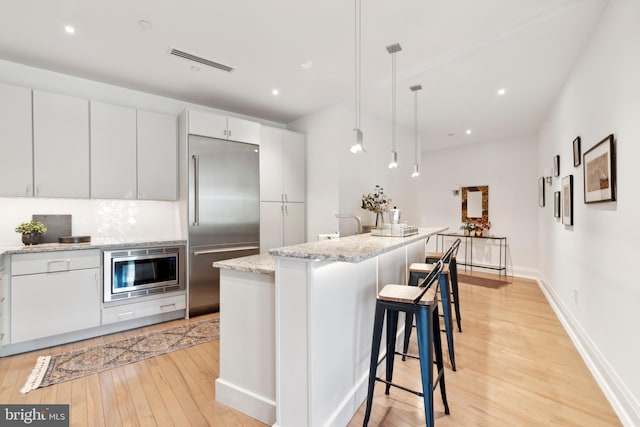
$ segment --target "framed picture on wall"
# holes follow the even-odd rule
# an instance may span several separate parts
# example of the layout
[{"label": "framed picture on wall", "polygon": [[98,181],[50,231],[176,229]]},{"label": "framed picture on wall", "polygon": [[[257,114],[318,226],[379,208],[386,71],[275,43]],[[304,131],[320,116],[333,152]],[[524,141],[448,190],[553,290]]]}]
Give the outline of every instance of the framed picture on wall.
[{"label": "framed picture on wall", "polygon": [[556,191],[555,193],[554,191],[554,217],[556,218],[560,218],[561,214],[561,195],[560,191]]},{"label": "framed picture on wall", "polygon": [[560,157],[559,155],[555,155],[553,161],[553,176],[555,177],[559,177],[560,173]]},{"label": "framed picture on wall", "polygon": [[544,207],[545,205],[545,187],[544,189],[545,184],[544,177],[540,177],[538,181],[539,204],[539,207]]},{"label": "framed picture on wall", "polygon": [[573,140],[573,155],[574,167],[580,166],[581,162],[581,140],[579,136]]},{"label": "framed picture on wall", "polygon": [[583,154],[584,198],[585,203],[596,203],[616,200],[615,190],[616,182],[616,166],[614,138],[612,133]]},{"label": "framed picture on wall", "polygon": [[572,174],[562,178],[562,223],[565,225],[573,225],[573,178]]}]

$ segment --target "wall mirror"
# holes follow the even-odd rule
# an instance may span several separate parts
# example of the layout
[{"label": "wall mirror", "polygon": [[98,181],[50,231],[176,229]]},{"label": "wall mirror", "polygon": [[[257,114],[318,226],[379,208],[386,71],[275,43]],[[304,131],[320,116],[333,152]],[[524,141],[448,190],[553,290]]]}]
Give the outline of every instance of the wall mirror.
[{"label": "wall mirror", "polygon": [[462,188],[462,222],[466,222],[468,220],[472,221],[484,217],[488,218],[488,193],[489,191],[488,186],[471,186]]}]

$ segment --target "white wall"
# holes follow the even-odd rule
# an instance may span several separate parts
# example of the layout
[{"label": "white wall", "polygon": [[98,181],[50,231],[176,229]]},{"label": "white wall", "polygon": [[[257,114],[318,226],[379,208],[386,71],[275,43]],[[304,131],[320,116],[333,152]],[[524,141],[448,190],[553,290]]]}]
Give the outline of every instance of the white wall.
[{"label": "white wall", "polygon": [[[425,184],[421,192],[421,222],[443,224],[449,226],[451,231],[458,232],[461,222],[461,195],[453,196],[453,189],[458,187],[487,185],[489,189],[489,219],[492,224],[489,234],[496,236],[506,236],[508,244],[507,262],[509,274],[513,273],[522,276],[537,276],[537,190],[536,141],[535,136],[521,136],[499,141],[468,145],[422,152]],[[476,240],[474,244],[474,262],[497,265],[499,254],[494,246],[498,243]]]},{"label": "white wall", "polygon": [[412,131],[398,127],[396,136],[399,167],[391,170],[387,168],[391,149],[391,121],[378,121],[364,115],[361,120],[366,152],[356,155],[350,153],[354,123],[353,108],[336,105],[288,124],[288,128],[307,133],[307,240],[316,240],[318,234],[340,230],[342,236],[355,233],[355,221],[335,219],[335,213],[348,213],[360,216],[365,224],[374,224],[376,215],[360,208],[362,195],[373,192],[376,185],[380,185],[398,208],[402,210],[402,222],[418,225],[420,220],[418,199],[420,180],[410,178],[414,157]]},{"label": "white wall", "polygon": [[[0,246],[22,245],[20,235],[12,230],[22,222],[31,219],[31,214],[72,214],[74,235],[91,235],[93,240],[105,239],[114,240],[127,239],[131,240],[146,239],[186,239],[179,226],[181,220],[176,202],[100,200],[49,199],[37,198],[0,198]],[[284,127],[280,124],[244,116],[155,95],[6,61],[0,59],[0,82],[120,105],[168,114],[177,115],[187,107],[259,121],[271,126]],[[64,154],[59,160],[64,164]]]},{"label": "white wall", "polygon": [[[593,39],[574,70],[539,134],[538,163],[550,166],[553,155],[560,154],[561,176],[574,175],[574,226],[566,227],[554,220],[550,208],[539,209],[539,219],[540,269],[544,285],[575,334],[605,390],[610,390],[615,406],[625,425],[640,425],[640,375],[638,367],[640,348],[636,333],[640,320],[640,285],[635,277],[640,228],[636,226],[640,209],[640,196],[637,186],[640,181],[640,168],[636,165],[640,154],[640,13],[640,3],[636,0],[611,0],[608,5]],[[617,150],[618,201],[586,205],[583,201],[583,169],[573,167],[571,143],[576,136],[581,136],[583,153],[610,133],[615,135]],[[553,187],[559,190],[559,182],[554,179]]]}]

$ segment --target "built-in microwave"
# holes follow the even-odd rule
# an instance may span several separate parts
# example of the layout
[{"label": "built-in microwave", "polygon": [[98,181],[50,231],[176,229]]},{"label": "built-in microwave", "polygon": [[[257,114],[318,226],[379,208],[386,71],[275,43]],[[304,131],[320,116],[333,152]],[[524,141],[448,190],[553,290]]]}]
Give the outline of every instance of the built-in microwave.
[{"label": "built-in microwave", "polygon": [[184,290],[185,286],[184,251],[184,246],[164,247],[142,248],[119,250],[104,250],[104,302],[106,302]]}]

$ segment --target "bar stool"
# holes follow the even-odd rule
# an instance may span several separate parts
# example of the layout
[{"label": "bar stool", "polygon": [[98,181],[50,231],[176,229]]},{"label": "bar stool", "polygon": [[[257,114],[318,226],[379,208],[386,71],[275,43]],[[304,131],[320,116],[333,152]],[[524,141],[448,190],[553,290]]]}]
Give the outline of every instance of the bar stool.
[{"label": "bar stool", "polygon": [[[425,279],[420,282],[417,287],[401,285],[386,285],[377,296],[374,324],[367,397],[367,402],[363,426],[368,425],[372,407],[375,382],[379,381],[386,384],[385,394],[389,395],[390,387],[395,387],[423,397],[426,425],[430,427],[434,427],[433,402],[433,391],[439,384],[446,415],[450,413],[446,397],[443,360],[439,327],[439,321],[437,297],[438,286],[431,286],[441,275],[443,267],[443,262],[439,261]],[[422,392],[415,391],[400,385],[392,383],[393,376],[394,356],[398,354],[395,350],[398,312],[415,315],[418,341],[422,388]],[[385,379],[379,378],[376,374],[385,314],[387,319],[386,330],[386,370]],[[434,352],[435,356],[436,374],[433,374]]]},{"label": "bar stool", "polygon": [[[454,306],[456,317],[456,321],[459,332],[462,332],[461,323],[461,319],[459,299],[458,282],[456,252],[453,255],[449,264],[449,268],[451,283],[452,296],[451,301]],[[430,252],[425,254],[425,263],[429,264],[433,264],[440,260],[445,255],[440,252]]]},{"label": "bar stool", "polygon": [[[452,260],[458,249],[461,241],[457,239],[442,257],[441,260],[445,265],[438,279],[441,297],[445,329],[442,331],[446,333],[449,354],[452,370],[456,372],[453,330],[451,307],[451,291],[449,278]],[[409,280],[409,285],[414,286],[418,283],[418,280],[425,277],[430,274],[434,267],[434,264],[413,263],[410,267],[409,271],[410,275]],[[405,318],[405,329],[403,353],[407,354],[413,323],[413,315],[409,312]],[[402,360],[407,360],[404,356]]]}]

